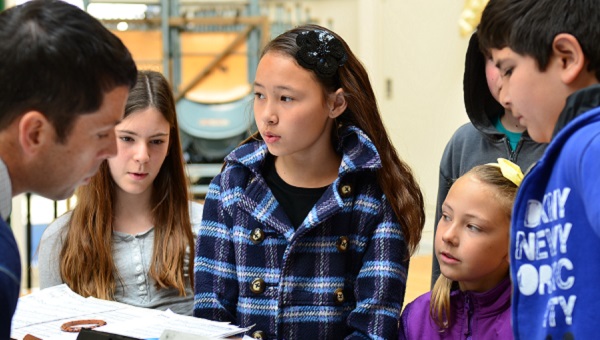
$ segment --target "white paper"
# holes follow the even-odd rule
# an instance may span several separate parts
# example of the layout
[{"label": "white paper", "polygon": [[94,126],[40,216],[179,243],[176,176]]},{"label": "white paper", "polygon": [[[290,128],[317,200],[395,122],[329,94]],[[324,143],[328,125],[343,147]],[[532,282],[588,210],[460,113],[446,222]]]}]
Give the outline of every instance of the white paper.
[{"label": "white paper", "polygon": [[87,299],[71,291],[66,284],[48,288],[19,298],[16,310],[12,322],[12,329],[18,329],[32,325],[57,320],[75,317],[82,315],[97,313],[113,310],[120,307],[113,305],[87,302]]},{"label": "white paper", "polygon": [[106,325],[95,329],[102,331],[143,339],[159,338],[165,329],[217,338],[238,334],[247,330],[226,323],[180,315],[172,312],[136,307],[118,302],[102,300],[91,297],[85,298],[71,291],[67,285],[63,285],[47,288],[20,298],[13,319],[11,337],[20,340],[26,335],[30,334],[44,340],[76,340],[78,333],[63,332],[60,327],[63,323],[76,320],[91,319],[97,319],[105,321]]},{"label": "white paper", "polygon": [[165,311],[159,315],[152,317],[135,319],[128,322],[115,323],[100,327],[96,330],[134,337],[142,339],[155,338],[159,338],[165,329],[173,330],[189,334],[193,334],[205,336],[213,338],[221,338],[240,333],[245,330],[238,327],[225,323],[215,322],[203,319],[179,315],[169,311]]}]

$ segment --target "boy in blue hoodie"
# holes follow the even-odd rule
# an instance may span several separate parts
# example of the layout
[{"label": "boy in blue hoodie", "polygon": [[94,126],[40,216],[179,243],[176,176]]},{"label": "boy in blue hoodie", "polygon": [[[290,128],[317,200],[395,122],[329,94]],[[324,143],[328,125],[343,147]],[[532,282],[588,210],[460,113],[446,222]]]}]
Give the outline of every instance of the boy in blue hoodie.
[{"label": "boy in blue hoodie", "polygon": [[500,100],[526,128],[534,141],[550,143],[541,159],[525,178],[517,196],[512,218],[510,259],[513,284],[512,319],[515,339],[587,339],[597,337],[597,314],[600,298],[600,290],[593,288],[600,277],[600,224],[600,177],[597,172],[600,167],[600,50],[600,8],[597,1],[589,0],[558,1],[554,0],[492,0],[483,12],[478,34],[482,49],[489,52],[501,73],[503,89],[500,94]]}]

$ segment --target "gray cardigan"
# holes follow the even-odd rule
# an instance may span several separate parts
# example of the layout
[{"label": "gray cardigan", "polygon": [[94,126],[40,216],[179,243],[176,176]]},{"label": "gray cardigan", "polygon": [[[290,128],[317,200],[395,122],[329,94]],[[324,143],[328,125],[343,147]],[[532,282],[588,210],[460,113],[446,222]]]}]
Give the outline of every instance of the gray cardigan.
[{"label": "gray cardigan", "polygon": [[[164,310],[169,309],[178,314],[191,315],[193,308],[193,290],[189,283],[186,289],[186,296],[179,296],[178,290],[173,288],[165,289],[157,289],[153,278],[149,276],[150,263],[153,250],[154,234],[154,227],[147,231],[134,235],[114,231],[113,238],[113,256],[120,278],[117,284],[115,296],[116,301],[140,307]],[[66,226],[71,216],[70,211],[57,219],[47,227],[42,236],[39,249],[39,262],[40,284],[41,289],[64,283],[60,275],[59,256],[67,229]],[[203,206],[195,202],[190,202],[190,214],[194,235],[201,222]],[[190,259],[189,252],[184,262],[186,266]]]}]

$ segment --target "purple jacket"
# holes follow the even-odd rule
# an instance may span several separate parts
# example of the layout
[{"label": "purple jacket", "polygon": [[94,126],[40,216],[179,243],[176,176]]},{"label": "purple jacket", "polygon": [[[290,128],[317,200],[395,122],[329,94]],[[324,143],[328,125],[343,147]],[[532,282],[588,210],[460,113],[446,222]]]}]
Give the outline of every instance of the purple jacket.
[{"label": "purple jacket", "polygon": [[513,339],[510,320],[511,314],[510,305],[511,283],[507,277],[491,290],[483,293],[476,293],[468,291],[464,292],[458,290],[451,292],[452,324],[448,329],[441,333],[429,314],[429,308],[431,292],[425,293],[406,306],[401,316],[400,333],[399,339],[493,339]]}]

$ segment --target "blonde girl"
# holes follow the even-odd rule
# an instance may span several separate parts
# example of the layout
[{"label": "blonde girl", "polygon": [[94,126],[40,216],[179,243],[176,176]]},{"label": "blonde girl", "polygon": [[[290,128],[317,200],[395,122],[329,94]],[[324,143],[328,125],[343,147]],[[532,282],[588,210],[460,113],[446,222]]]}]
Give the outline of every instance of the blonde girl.
[{"label": "blonde girl", "polygon": [[439,222],[435,240],[435,254],[439,261],[442,274],[437,280],[432,291],[421,296],[406,306],[402,315],[400,339],[512,339],[510,319],[510,288],[508,252],[509,246],[509,230],[513,204],[517,190],[523,176],[518,166],[505,159],[498,159],[498,163],[476,166],[460,178],[452,185],[442,207],[442,216]]}]

